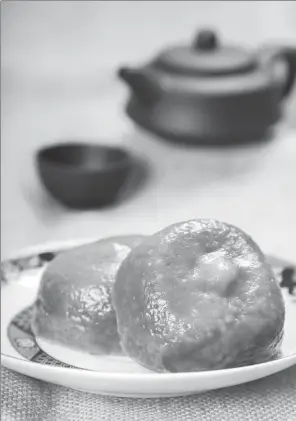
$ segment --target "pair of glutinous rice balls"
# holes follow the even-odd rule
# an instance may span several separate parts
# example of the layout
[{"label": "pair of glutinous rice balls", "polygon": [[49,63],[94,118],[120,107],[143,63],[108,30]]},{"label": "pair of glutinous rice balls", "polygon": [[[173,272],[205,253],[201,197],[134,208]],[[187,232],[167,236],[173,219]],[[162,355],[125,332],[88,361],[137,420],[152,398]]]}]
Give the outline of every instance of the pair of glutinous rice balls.
[{"label": "pair of glutinous rice balls", "polygon": [[59,344],[95,355],[123,353],[147,368],[162,372],[196,371],[227,368],[266,361],[277,356],[282,339],[285,314],[284,302],[274,274],[263,253],[253,240],[239,229],[231,225],[210,219],[201,219],[174,224],[151,236],[130,236],[105,239],[91,244],[77,247],[58,255],[45,270],[36,300],[32,326],[35,335]]}]

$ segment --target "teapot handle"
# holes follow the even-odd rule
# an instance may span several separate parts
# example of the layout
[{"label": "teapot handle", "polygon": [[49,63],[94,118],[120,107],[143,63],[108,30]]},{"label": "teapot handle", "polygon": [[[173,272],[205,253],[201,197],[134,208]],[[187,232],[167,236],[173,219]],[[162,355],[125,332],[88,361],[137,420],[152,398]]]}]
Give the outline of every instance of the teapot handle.
[{"label": "teapot handle", "polygon": [[285,62],[287,66],[287,71],[282,86],[281,95],[281,99],[285,99],[292,91],[296,80],[296,48],[290,47],[285,47],[265,46],[260,52],[261,62],[268,67],[272,67],[276,62],[281,61]]}]

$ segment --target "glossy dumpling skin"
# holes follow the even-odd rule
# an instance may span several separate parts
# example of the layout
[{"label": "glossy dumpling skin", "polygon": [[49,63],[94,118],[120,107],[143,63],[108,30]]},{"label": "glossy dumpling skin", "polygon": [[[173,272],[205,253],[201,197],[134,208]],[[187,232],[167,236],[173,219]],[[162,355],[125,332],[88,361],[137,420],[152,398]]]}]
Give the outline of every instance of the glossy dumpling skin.
[{"label": "glossy dumpling skin", "polygon": [[117,315],[117,321],[123,349],[131,357],[147,368],[162,372],[199,371],[239,366],[269,360],[277,355],[283,334],[285,311],[282,295],[272,270],[261,250],[249,236],[234,226],[214,220],[202,219],[175,224],[147,238],[131,252],[119,269],[113,291],[113,302]]},{"label": "glossy dumpling skin", "polygon": [[35,304],[32,325],[32,329],[35,335],[59,344],[62,344],[75,349],[85,351],[91,354],[115,354],[121,352],[114,309],[111,300],[111,292],[118,268],[131,249],[140,243],[144,237],[135,235],[136,236],[116,237],[106,239],[90,244],[77,247],[58,255],[49,265],[43,275]]}]

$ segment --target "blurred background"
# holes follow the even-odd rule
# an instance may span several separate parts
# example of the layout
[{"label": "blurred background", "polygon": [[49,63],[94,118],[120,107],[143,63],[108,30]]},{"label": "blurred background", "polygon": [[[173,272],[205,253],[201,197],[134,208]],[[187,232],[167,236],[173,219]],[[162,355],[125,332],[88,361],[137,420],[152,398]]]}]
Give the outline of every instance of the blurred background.
[{"label": "blurred background", "polygon": [[[212,217],[236,224],[254,236],[264,250],[293,259],[295,254],[292,246],[296,235],[295,217],[296,213],[296,102],[295,89],[285,106],[283,119],[277,124],[273,142],[241,149],[189,149],[181,145],[170,145],[160,142],[156,137],[133,125],[123,110],[130,91],[116,76],[117,68],[124,64],[136,65],[150,60],[160,50],[171,44],[191,42],[197,31],[204,27],[215,27],[226,42],[233,42],[253,49],[265,43],[278,42],[296,47],[296,3],[292,1],[208,1],[97,1],[8,1],[1,3],[1,246],[3,258],[20,247],[51,241],[132,233],[150,233],[170,223],[197,217]],[[77,139],[97,143],[120,144],[134,151],[149,163],[150,172],[147,181],[125,200],[113,207],[86,211],[68,210],[49,200],[42,187],[35,168],[34,156],[38,148],[52,142]]]}]

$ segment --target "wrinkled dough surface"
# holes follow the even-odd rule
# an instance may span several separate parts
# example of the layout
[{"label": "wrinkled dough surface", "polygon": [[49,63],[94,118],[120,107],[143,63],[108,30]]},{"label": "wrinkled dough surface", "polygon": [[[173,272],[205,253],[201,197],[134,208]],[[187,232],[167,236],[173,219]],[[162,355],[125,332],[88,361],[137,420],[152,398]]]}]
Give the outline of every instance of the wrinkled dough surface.
[{"label": "wrinkled dough surface", "polygon": [[111,300],[111,292],[119,266],[131,249],[142,242],[143,236],[129,236],[125,237],[116,237],[102,240],[98,242],[77,247],[58,255],[49,265],[45,271],[42,279],[35,305],[32,323],[32,328],[35,334],[51,341],[94,354],[101,354],[120,353],[121,349],[117,329],[116,317]]},{"label": "wrinkled dough surface", "polygon": [[281,292],[270,266],[256,243],[246,234],[234,226],[213,220],[201,219],[172,225],[146,239],[130,253],[119,269],[113,291],[113,301],[117,316],[118,327],[123,347],[126,353],[143,365],[157,371],[196,371],[232,367],[265,361],[276,356],[282,339],[285,311]]}]

